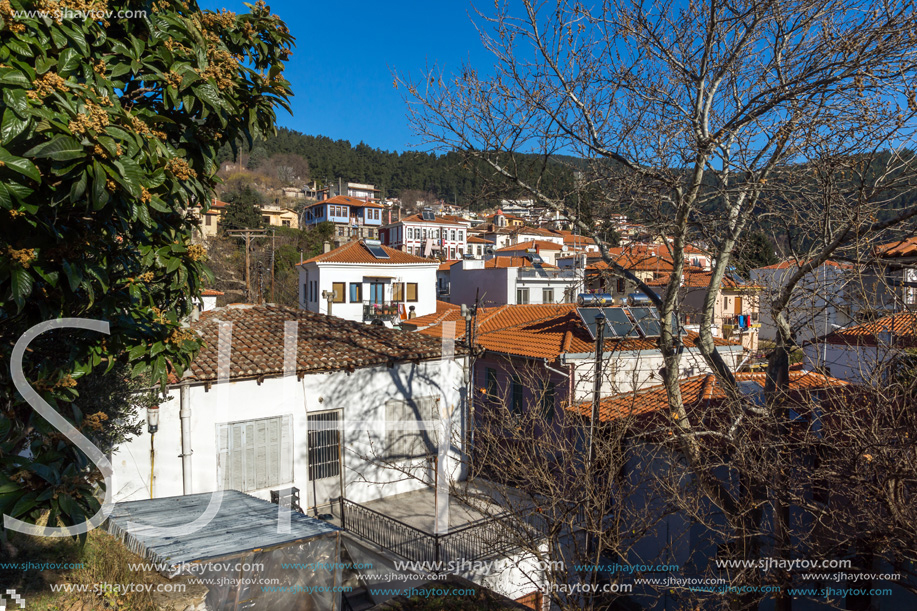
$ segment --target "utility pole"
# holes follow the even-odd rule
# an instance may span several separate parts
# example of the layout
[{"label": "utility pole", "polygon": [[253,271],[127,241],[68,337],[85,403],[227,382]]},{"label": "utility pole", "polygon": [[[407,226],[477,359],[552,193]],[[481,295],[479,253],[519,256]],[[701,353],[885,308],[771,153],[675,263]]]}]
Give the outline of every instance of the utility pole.
[{"label": "utility pole", "polygon": [[256,238],[268,237],[267,230],[261,229],[247,229],[229,230],[225,233],[232,237],[243,238],[245,247],[245,273],[246,295],[246,300],[249,304],[253,302],[251,283],[250,258],[251,244],[252,240]]},{"label": "utility pole", "polygon": [[275,230],[271,229],[271,234],[271,299],[271,303],[276,303],[275,294]]}]

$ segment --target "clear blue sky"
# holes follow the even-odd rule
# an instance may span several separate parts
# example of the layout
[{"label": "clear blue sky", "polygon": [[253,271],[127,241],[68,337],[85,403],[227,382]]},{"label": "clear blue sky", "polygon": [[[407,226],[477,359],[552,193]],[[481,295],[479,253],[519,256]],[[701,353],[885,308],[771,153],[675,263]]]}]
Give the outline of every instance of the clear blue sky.
[{"label": "clear blue sky", "polygon": [[[404,151],[420,143],[408,127],[402,89],[394,90],[392,70],[417,74],[428,65],[436,64],[449,73],[456,72],[466,60],[484,71],[494,62],[482,46],[470,16],[474,14],[470,3],[465,0],[416,1],[408,0],[385,2],[362,0],[268,1],[271,10],[285,21],[296,40],[296,47],[285,71],[294,93],[291,103],[293,117],[280,109],[278,123],[302,133],[349,140],[353,145],[362,141],[375,148]],[[222,8],[235,12],[247,12],[241,0],[199,0],[202,8],[216,10]]]}]

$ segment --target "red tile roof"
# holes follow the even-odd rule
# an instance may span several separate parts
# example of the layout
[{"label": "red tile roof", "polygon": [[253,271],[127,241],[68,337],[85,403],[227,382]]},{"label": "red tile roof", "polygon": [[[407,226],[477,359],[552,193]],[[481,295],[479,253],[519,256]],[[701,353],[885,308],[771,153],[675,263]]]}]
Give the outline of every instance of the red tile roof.
[{"label": "red tile roof", "polygon": [[[890,345],[899,348],[917,348],[917,312],[901,312],[886,316],[871,322],[837,330],[817,341],[835,345],[867,346]],[[881,338],[880,334],[891,334]]]},{"label": "red tile roof", "polygon": [[[696,271],[692,271],[685,272],[682,286],[688,288],[705,288],[711,285],[712,272]],[[721,289],[744,290],[755,290],[764,288],[754,284],[741,284],[725,275],[721,282]],[[668,285],[669,277],[646,281],[647,286],[659,286],[664,287]]]},{"label": "red tile roof", "polygon": [[876,246],[874,250],[876,254],[884,258],[901,257],[910,257],[917,256],[917,237],[910,237],[910,238],[898,240]]},{"label": "red tile roof", "polygon": [[[788,260],[755,269],[772,269],[776,270],[781,269],[787,269],[797,267],[800,263],[804,263],[807,261]],[[850,265],[830,260],[826,260],[822,265],[826,266],[842,268],[852,268],[852,266]]]},{"label": "red tile roof", "polygon": [[494,242],[483,238],[476,235],[469,235],[467,239],[467,243],[477,244],[494,245]]},{"label": "red tile roof", "polygon": [[543,240],[530,240],[496,250],[497,253],[506,252],[524,252],[531,249],[562,251],[564,249],[564,245],[549,241]]},{"label": "red tile roof", "polygon": [[358,207],[384,208],[384,206],[377,203],[364,200],[359,198],[341,195],[331,198],[319,201],[309,205],[310,208],[316,206],[328,204],[339,205],[348,205]]},{"label": "red tile roof", "polygon": [[329,263],[373,264],[378,265],[409,264],[438,264],[437,260],[424,258],[385,246],[380,247],[389,255],[389,259],[381,259],[374,257],[366,247],[362,240],[349,242],[337,248],[309,259],[298,265],[302,265],[314,262]]},{"label": "red tile roof", "polygon": [[[232,347],[230,361],[230,377],[234,379],[280,376],[284,370],[284,338],[286,321],[298,321],[298,335],[296,369],[298,374],[345,370],[381,365],[396,361],[439,358],[442,353],[442,342],[424,335],[355,322],[285,306],[266,305],[225,307],[207,311],[190,327],[204,339],[204,345],[191,364],[190,370],[194,381],[213,381],[217,379],[219,322],[232,322]],[[456,347],[457,355],[462,348]]]},{"label": "red tile roof", "polygon": [[[601,399],[599,403],[599,419],[604,422],[671,409],[664,385],[656,385],[631,393],[625,393]],[[726,394],[719,385],[714,374],[704,374],[679,380],[683,404],[687,408],[696,407],[708,402],[726,400]],[[849,386],[848,382],[813,372],[803,371],[790,371],[789,391],[812,391]],[[757,382],[763,389],[767,375],[763,373],[735,373],[737,382]],[[567,410],[586,417],[591,417],[592,409],[591,401],[568,405]]]},{"label": "red tile roof", "polygon": [[[522,267],[530,267],[534,265],[528,258],[520,256],[497,256],[484,262],[485,269],[500,269]],[[555,269],[556,266],[546,263],[540,263],[541,267],[547,269]]]},{"label": "red tile roof", "polygon": [[554,233],[563,237],[564,243],[570,245],[575,244],[579,245],[584,244],[595,244],[594,239],[588,236],[576,235],[571,231],[565,230],[554,230]]},{"label": "red tile roof", "polygon": [[441,216],[437,216],[434,220],[424,220],[420,214],[417,214],[404,217],[398,222],[417,223],[429,223],[453,226],[464,228],[464,224],[456,220],[450,220]]},{"label": "red tile roof", "polygon": [[450,271],[451,267],[461,260],[449,260],[441,263],[438,268],[438,271]]},{"label": "red tile roof", "polygon": [[[593,353],[595,343],[578,314],[576,304],[545,304],[541,305],[506,305],[493,308],[478,308],[476,342],[485,348],[494,352],[537,358],[557,359],[562,353]],[[460,338],[464,336],[464,326],[459,309],[442,314],[433,314],[410,320],[422,334],[441,338],[443,331],[442,322],[456,321],[456,335]],[[619,338],[605,340],[605,351],[622,351],[653,350],[657,348],[655,338]],[[693,347],[697,335],[689,332],[683,339],[686,346]],[[721,338],[713,338],[717,346],[738,346],[738,344]]]}]

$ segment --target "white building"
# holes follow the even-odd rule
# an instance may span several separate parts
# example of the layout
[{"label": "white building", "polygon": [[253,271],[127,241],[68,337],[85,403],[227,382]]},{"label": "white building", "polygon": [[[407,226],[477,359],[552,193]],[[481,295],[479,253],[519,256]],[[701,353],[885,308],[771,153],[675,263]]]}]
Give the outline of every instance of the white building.
[{"label": "white building", "polygon": [[803,345],[805,369],[823,371],[836,378],[859,384],[882,384],[883,367],[894,359],[903,350],[917,349],[917,312],[898,312],[868,323],[844,328]]},{"label": "white building", "polygon": [[[786,310],[789,322],[798,342],[829,334],[834,330],[848,325],[852,322],[848,294],[848,285],[850,266],[832,261],[827,261],[805,275],[797,285]],[[777,336],[771,310],[771,302],[781,291],[789,279],[798,269],[795,261],[785,261],[774,265],[750,270],[750,276],[753,283],[765,287],[761,294],[759,318],[761,325],[759,333],[760,339],[772,340]]]},{"label": "white building", "polygon": [[380,320],[389,325],[395,324],[412,316],[422,316],[436,311],[436,274],[440,262],[390,248],[370,240],[353,241],[305,261],[299,265],[299,304],[302,309],[360,322]]},{"label": "white building", "polygon": [[[441,342],[420,335],[351,322],[286,307],[237,305],[208,311],[192,327],[206,342],[185,377],[169,386],[169,398],[159,406],[159,427],[152,440],[147,431],[119,447],[112,457],[114,502],[214,491],[222,478],[223,486],[269,500],[271,490],[294,486],[300,490],[302,507],[324,507],[342,495],[358,503],[426,487],[425,483],[371,465],[373,453],[395,452],[393,435],[384,432],[385,421],[408,419],[412,410],[429,419],[435,406],[443,403],[463,411],[463,357],[441,362]],[[229,379],[225,386],[217,383],[220,328],[222,322],[231,323]],[[371,430],[338,430],[337,422],[364,421]],[[461,444],[454,445],[451,455],[460,463]],[[398,435],[427,435],[427,431],[398,431]],[[287,346],[284,337],[289,332],[295,341]],[[430,468],[419,458],[422,470]]]},{"label": "white building", "polygon": [[428,208],[423,213],[404,217],[400,221],[386,226],[380,229],[380,240],[387,246],[416,256],[438,256],[443,259],[451,260],[462,258],[468,250],[467,241],[468,221],[454,217],[444,217],[436,215]]},{"label": "white building", "polygon": [[533,253],[537,255],[545,262],[552,265],[557,265],[557,259],[568,252],[567,246],[554,240],[530,240],[520,242],[495,250],[494,253],[497,256],[525,256]]},{"label": "white building", "polygon": [[564,303],[572,302],[580,289],[582,280],[575,270],[563,270],[549,264],[534,264],[530,257],[500,256],[484,260],[474,260],[466,259],[449,267],[449,302],[455,304],[473,304],[477,294],[484,305]]}]

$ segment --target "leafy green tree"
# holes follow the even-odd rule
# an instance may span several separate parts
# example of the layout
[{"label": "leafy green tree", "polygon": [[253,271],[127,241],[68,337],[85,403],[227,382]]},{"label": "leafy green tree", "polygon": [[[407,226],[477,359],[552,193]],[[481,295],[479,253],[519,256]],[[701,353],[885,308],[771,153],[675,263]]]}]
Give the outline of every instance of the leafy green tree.
[{"label": "leafy green tree", "polygon": [[17,338],[37,323],[66,316],[108,320],[111,334],[66,330],[50,331],[33,340],[22,365],[27,379],[47,402],[79,429],[91,432],[87,414],[100,411],[89,398],[101,392],[86,381],[103,371],[115,372],[117,363],[130,364],[130,374],[164,385],[169,373],[181,374],[194,355],[198,339],[180,326],[207,275],[203,247],[190,243],[196,215],[187,210],[190,202],[210,202],[220,147],[273,132],[276,106],[288,108],[289,84],[281,75],[293,41],[285,25],[260,1],[246,14],[202,11],[193,0],[114,0],[90,5],[103,11],[145,11],[145,16],[126,19],[69,19],[64,15],[36,15],[50,3],[27,0],[4,0],[0,5],[0,364],[0,513],[33,522],[43,509],[51,512],[48,525],[80,523],[99,508],[92,484],[101,478],[89,460],[33,410],[14,389],[10,373],[10,356]]},{"label": "leafy green tree", "polygon": [[244,185],[237,191],[227,196],[229,203],[221,219],[221,226],[224,230],[249,228],[253,229],[262,228],[262,219],[260,207],[263,203],[263,197],[252,185]]}]

